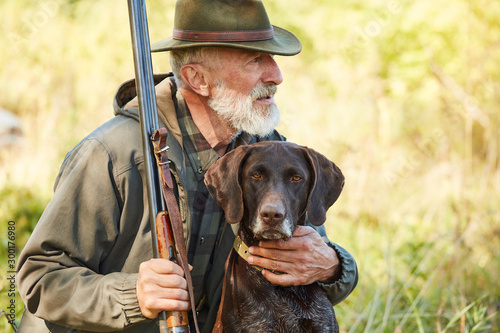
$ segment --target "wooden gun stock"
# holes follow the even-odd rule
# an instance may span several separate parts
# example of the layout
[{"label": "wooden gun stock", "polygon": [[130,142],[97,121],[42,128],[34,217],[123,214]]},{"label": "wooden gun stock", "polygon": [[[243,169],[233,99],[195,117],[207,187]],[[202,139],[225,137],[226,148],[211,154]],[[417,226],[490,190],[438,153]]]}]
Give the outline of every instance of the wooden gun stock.
[{"label": "wooden gun stock", "polygon": [[[160,211],[156,218],[156,230],[159,255],[160,258],[167,259],[177,264],[177,255],[173,233],[169,216],[167,211]],[[168,311],[166,312],[168,332],[189,332],[189,326],[188,315],[186,311]]]}]

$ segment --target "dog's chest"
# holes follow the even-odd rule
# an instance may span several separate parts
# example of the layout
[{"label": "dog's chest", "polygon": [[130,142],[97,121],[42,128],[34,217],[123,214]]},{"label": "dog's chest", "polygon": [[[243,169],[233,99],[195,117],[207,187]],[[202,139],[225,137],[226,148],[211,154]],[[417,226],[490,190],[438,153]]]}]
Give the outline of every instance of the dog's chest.
[{"label": "dog's chest", "polygon": [[241,328],[241,332],[257,332],[290,333],[339,332],[333,309],[324,292],[317,284],[295,287],[286,287],[274,286],[267,281],[260,272],[239,258],[234,263],[236,268],[233,272],[231,287],[232,291],[228,296],[232,298],[232,306],[235,311],[226,313],[226,323],[231,322],[232,329],[236,327]]},{"label": "dog's chest", "polygon": [[314,288],[309,288],[305,287],[295,288],[290,287],[272,291],[273,297],[268,290],[268,300],[259,304],[254,304],[254,310],[242,316],[242,327],[249,328],[247,332],[301,333],[308,332],[320,332],[324,333],[331,332],[337,332],[334,312],[332,307],[324,297],[316,291],[312,290],[311,295],[317,295],[314,297],[304,297],[307,292]]}]

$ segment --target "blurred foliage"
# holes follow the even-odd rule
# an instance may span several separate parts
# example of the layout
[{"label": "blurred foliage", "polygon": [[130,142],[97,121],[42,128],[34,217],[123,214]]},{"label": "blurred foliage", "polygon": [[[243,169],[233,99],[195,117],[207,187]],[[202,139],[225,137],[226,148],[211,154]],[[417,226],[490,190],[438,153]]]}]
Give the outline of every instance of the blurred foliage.
[{"label": "blurred foliage", "polygon": [[[361,279],[354,293],[335,308],[342,332],[499,332],[500,288],[497,281],[500,270],[500,174],[499,170],[500,40],[500,2],[496,0],[453,0],[433,1],[351,0],[325,1],[274,0],[265,2],[271,21],[296,33],[303,42],[303,52],[296,57],[277,57],[285,80],[279,88],[277,100],[283,115],[279,130],[292,141],[311,146],[328,156],[340,166],[346,176],[344,193],[329,212],[328,229],[331,239],[347,248],[356,257]],[[98,1],[57,0],[5,0],[0,3],[1,50],[0,57],[0,106],[18,115],[23,123],[24,140],[20,145],[0,150],[0,202],[1,268],[6,264],[6,221],[16,221],[17,247],[21,249],[48,201],[58,168],[66,152],[94,128],[112,117],[112,98],[118,85],[134,75],[126,3],[118,0]],[[174,2],[147,1],[151,42],[170,36],[173,23]],[[153,61],[156,72],[169,71],[168,54],[154,54]],[[2,268],[0,309],[6,309],[8,299],[5,295],[6,275]],[[8,331],[7,322],[0,317],[0,332]],[[22,310],[22,301],[17,296],[18,321]]]}]

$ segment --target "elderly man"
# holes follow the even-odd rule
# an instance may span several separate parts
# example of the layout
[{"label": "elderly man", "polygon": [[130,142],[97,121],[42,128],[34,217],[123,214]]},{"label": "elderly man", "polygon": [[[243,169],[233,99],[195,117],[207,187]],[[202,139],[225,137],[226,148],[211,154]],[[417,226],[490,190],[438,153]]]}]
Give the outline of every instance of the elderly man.
[{"label": "elderly man", "polygon": [[[189,308],[187,288],[182,269],[171,261],[152,259],[151,240],[145,185],[142,181],[144,169],[134,81],[129,81],[120,86],[115,99],[115,117],[91,133],[66,156],[55,184],[55,192],[19,259],[18,276],[19,288],[26,306],[19,332],[83,332],[87,331],[158,332],[156,318],[161,310],[185,310]],[[271,26],[262,3],[254,0],[214,1],[179,0],[176,4],[174,36],[152,46],[152,51],[170,51],[173,74],[155,75],[156,91],[160,122],[169,132],[168,142],[172,173],[176,183],[176,193],[183,221],[189,261],[193,268],[192,273],[199,324],[203,332],[211,332],[220,301],[225,262],[235,236],[225,222],[223,211],[211,198],[203,181],[205,171],[221,156],[238,146],[264,140],[285,140],[274,128],[279,123],[279,112],[274,102],[276,87],[284,80],[273,55],[294,55],[301,51],[301,43],[291,32]],[[323,287],[333,305],[345,299],[357,284],[357,268],[354,260],[348,252],[327,240],[324,228],[299,227],[290,241],[283,243],[269,241],[252,248],[249,262],[264,268],[263,275],[271,282],[282,286],[301,285],[317,282]],[[282,275],[273,274],[274,270],[286,273]]]}]

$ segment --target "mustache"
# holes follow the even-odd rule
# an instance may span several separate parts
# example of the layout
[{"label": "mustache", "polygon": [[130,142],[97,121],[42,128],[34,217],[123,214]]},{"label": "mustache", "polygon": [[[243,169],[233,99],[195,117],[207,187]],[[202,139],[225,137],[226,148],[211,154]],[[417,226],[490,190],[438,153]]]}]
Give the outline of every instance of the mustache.
[{"label": "mustache", "polygon": [[250,98],[251,96],[252,100],[256,100],[261,98],[272,97],[276,94],[277,90],[277,86],[275,85],[263,84],[258,84],[255,88],[254,87],[250,93]]}]

